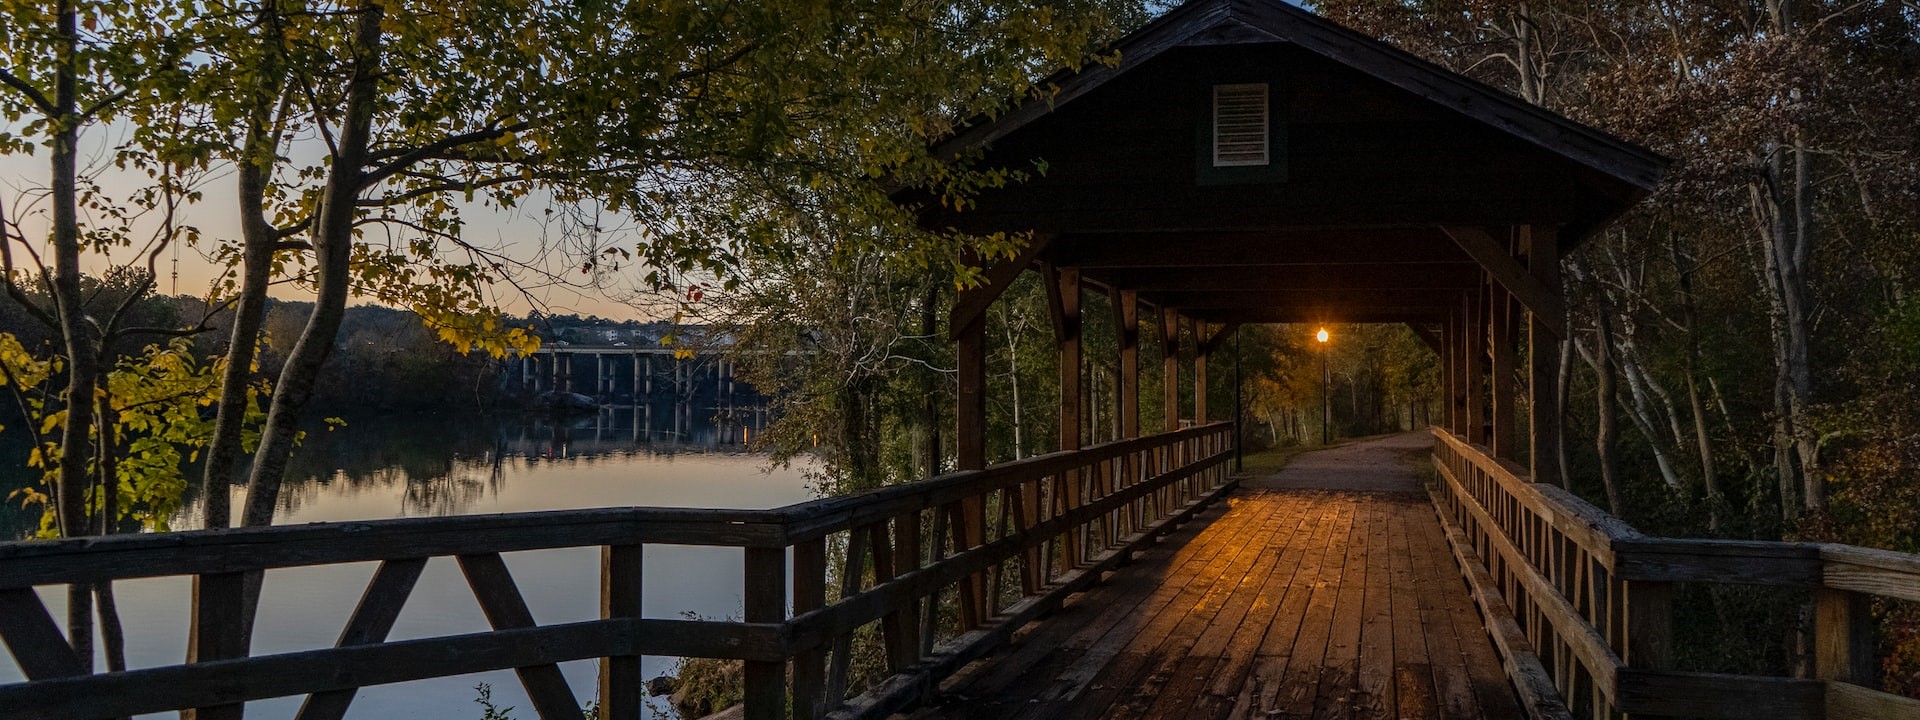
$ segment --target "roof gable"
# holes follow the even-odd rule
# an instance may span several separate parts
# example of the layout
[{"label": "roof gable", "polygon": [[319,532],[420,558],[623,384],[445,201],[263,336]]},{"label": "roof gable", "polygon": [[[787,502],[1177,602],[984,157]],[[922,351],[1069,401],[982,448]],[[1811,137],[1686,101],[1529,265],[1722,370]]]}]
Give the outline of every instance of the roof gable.
[{"label": "roof gable", "polygon": [[943,155],[990,144],[1177,47],[1285,42],[1359,72],[1573,162],[1585,169],[1645,194],[1659,180],[1669,162],[1657,154],[1450,71],[1279,0],[1195,0],[1173,10],[1114,44],[1121,61],[1056,75],[1040,85],[1053,91],[1044,97],[1030,98],[1000,117],[965,128],[936,148]]}]

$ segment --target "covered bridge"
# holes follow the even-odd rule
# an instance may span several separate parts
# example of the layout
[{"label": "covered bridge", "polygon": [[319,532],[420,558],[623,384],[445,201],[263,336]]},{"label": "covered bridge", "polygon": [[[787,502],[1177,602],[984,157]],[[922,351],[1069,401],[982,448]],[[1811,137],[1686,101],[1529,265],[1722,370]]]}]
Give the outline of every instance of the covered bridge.
[{"label": "covered bridge", "polygon": [[[1119,62],[1053,78],[1049,94],[951,137],[942,150],[1046,172],[955,212],[929,209],[925,223],[977,232],[1033,232],[1032,245],[954,302],[951,325],[959,352],[958,472],[908,484],[769,510],[631,508],[325,524],[0,545],[0,635],[29,680],[0,687],[0,718],[111,717],[188,707],[196,718],[240,717],[245,700],[306,694],[301,719],[342,718],[362,686],[514,667],[541,718],[580,718],[580,699],[557,664],[598,658],[598,717],[631,720],[647,716],[639,658],[648,654],[742,660],[747,718],[996,717],[1490,717],[1917,718],[1920,702],[1875,690],[1869,598],[1920,600],[1920,557],[1834,545],[1649,538],[1559,488],[1549,463],[1560,422],[1545,403],[1521,403],[1555,381],[1556,341],[1567,332],[1558,264],[1564,253],[1643,197],[1663,173],[1662,158],[1339,27],[1280,0],[1193,0],[1117,43]],[[1232,326],[1267,322],[1408,323],[1443,358],[1447,412],[1431,435],[1400,436],[1373,455],[1330,456],[1307,485],[1231,476],[1236,430],[1205,394],[1209,357]],[[1061,379],[1059,452],[987,468],[984,313],[1020,272],[1040,271],[1051,294]],[[1671,596],[1675,583],[1732,583],[1790,588],[1809,597],[1815,664],[1807,678],[1698,673],[1674,666]],[[32,587],[171,575],[195,575],[193,655],[185,664],[95,675],[75,656]],[[253,657],[230,629],[246,621],[245,575],[264,569],[353,562],[380,563],[334,648]],[[744,615],[736,621],[651,617],[642,606],[644,545],[739,547]],[[568,546],[601,550],[600,617],[569,623],[536,623],[500,554]],[[1081,298],[1089,289],[1111,294],[1119,329],[1121,440],[1082,447]],[[386,637],[428,558],[455,557],[494,630],[391,642]],[[1142,311],[1170,346],[1191,337],[1192,412],[1149,434],[1139,426],[1138,344]],[[1430,450],[1435,478],[1423,495],[1392,453]],[[884,680],[857,688],[860,665],[882,665]],[[1165,408],[1181,408],[1180,382],[1166,382]],[[1180,352],[1166,352],[1165,378],[1182,374]]]}]

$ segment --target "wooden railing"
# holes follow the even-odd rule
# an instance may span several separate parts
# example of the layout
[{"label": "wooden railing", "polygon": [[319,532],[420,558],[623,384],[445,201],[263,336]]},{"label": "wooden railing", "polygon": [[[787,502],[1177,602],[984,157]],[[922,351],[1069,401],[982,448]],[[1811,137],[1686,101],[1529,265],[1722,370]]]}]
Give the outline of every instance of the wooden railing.
[{"label": "wooden railing", "polygon": [[[1920,556],[1832,544],[1650,538],[1559,487],[1526,482],[1526,470],[1450,433],[1435,431],[1434,459],[1439,475],[1434,500],[1508,670],[1536,718],[1644,716],[1800,720],[1872,718],[1920,718],[1920,701],[1878,691],[1869,601],[1872,595],[1920,601]],[[1674,667],[1672,596],[1674,583],[1738,584],[1812,590],[1814,669],[1812,678],[1767,677],[1683,671]]]},{"label": "wooden railing", "polygon": [[[0,544],[0,635],[28,680],[0,687],[0,718],[101,718],[186,708],[197,718],[237,717],[248,700],[306,695],[300,719],[342,718],[359,687],[512,668],[541,718],[580,718],[582,710],[557,663],[600,658],[600,718],[632,720],[645,716],[640,660],[645,655],[743,660],[748,718],[874,717],[907,705],[952,671],[1007,640],[1015,628],[1050,609],[1227,490],[1233,425],[1219,423],[766,511],[634,508],[357,522]],[[192,662],[94,675],[74,653],[33,587],[163,576],[196,576]],[[248,658],[241,628],[251,622],[244,587],[266,569],[377,561],[378,568],[333,648]],[[738,547],[744,552],[742,621],[674,620],[641,617],[642,547],[649,544]],[[583,622],[537,625],[501,553],[567,547],[601,548],[601,618]],[[385,639],[429,557],[454,557],[493,629],[489,632],[400,641]],[[878,623],[890,677],[848,700],[857,630]]]}]

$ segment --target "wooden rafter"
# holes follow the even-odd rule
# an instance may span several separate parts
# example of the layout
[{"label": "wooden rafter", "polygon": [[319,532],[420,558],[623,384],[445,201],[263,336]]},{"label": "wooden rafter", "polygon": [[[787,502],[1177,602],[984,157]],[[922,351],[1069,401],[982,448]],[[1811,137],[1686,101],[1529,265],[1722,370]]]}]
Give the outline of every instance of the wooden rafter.
[{"label": "wooden rafter", "polygon": [[983,318],[987,309],[1014,281],[1020,273],[1032,265],[1056,236],[1048,234],[1035,234],[1030,243],[1016,257],[992,264],[985,269],[985,282],[979,286],[961,291],[956,298],[952,311],[949,330],[951,338],[958,339],[965,328]]},{"label": "wooden rafter", "polygon": [[1488,274],[1545,325],[1556,337],[1566,338],[1566,331],[1564,302],[1558,293],[1553,292],[1507,251],[1489,234],[1483,230],[1471,227],[1447,227],[1443,230],[1464,251],[1475,259]]}]

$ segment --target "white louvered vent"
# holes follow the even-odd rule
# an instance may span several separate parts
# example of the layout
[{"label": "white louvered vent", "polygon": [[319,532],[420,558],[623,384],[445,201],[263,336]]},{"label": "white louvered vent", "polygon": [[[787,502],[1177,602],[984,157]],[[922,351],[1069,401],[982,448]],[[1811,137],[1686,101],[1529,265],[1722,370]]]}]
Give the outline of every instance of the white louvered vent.
[{"label": "white louvered vent", "polygon": [[1268,84],[1214,85],[1213,166],[1218,167],[1247,166],[1263,166],[1269,164]]}]

